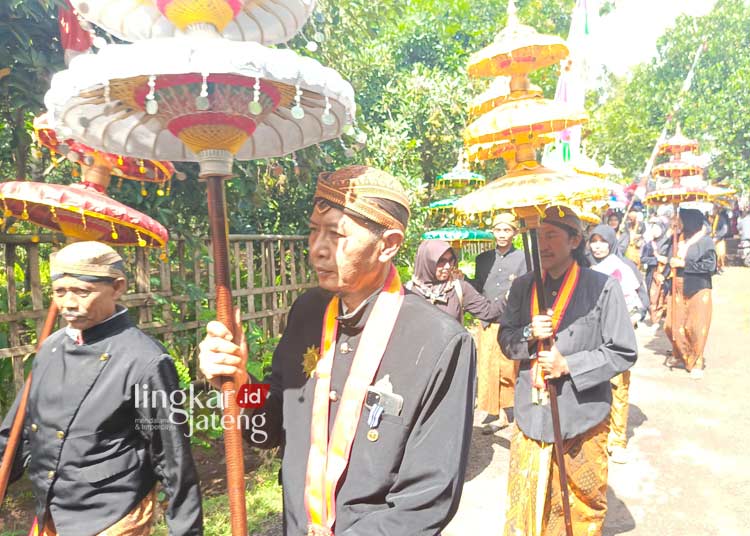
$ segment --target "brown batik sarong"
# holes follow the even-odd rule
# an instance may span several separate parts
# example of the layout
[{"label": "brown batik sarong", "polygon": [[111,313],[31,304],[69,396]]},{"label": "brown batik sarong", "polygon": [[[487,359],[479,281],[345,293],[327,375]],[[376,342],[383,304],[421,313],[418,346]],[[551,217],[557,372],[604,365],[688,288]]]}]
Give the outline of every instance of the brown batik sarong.
[{"label": "brown batik sarong", "polygon": [[498,343],[499,325],[494,323],[485,328],[480,327],[477,339],[478,369],[478,409],[492,415],[499,415],[501,409],[509,408],[514,406],[514,396],[516,376],[520,362],[511,360],[504,355]]},{"label": "brown batik sarong", "polygon": [[627,427],[629,407],[629,392],[631,373],[629,369],[611,380],[612,390],[612,403],[610,415],[610,429],[608,439],[608,446],[610,450],[615,447],[620,447],[625,448],[627,445]]},{"label": "brown batik sarong", "polygon": [[664,277],[659,268],[653,275],[653,279],[649,291],[649,302],[650,300],[649,310],[651,322],[654,324],[658,323],[663,317],[666,309],[665,296],[663,289],[663,285]]},{"label": "brown batik sarong", "polygon": [[[155,488],[145,496],[128,514],[113,525],[101,532],[96,536],[149,536],[152,531],[154,520],[154,509],[156,502],[156,493]],[[42,529],[38,532],[39,536],[58,536],[51,516],[47,516],[46,520]]]},{"label": "brown batik sarong", "polygon": [[674,356],[682,360],[685,364],[685,368],[689,371],[696,367],[703,368],[704,364],[704,352],[710,326],[712,314],[712,298],[711,289],[702,289],[688,299],[683,295],[683,279],[678,277],[673,283],[674,290],[676,291],[674,316],[672,312],[672,298],[668,299],[667,318],[665,325],[665,331],[672,343]]},{"label": "brown batik sarong", "polygon": [[[504,536],[565,536],[565,527],[558,467],[553,454],[553,445],[529,439],[516,428],[511,444],[508,492]],[[608,471],[607,442],[609,419],[605,419],[602,423],[581,435],[564,442],[564,453],[572,518],[573,532],[576,536],[600,536],[606,512],[606,496]]]}]

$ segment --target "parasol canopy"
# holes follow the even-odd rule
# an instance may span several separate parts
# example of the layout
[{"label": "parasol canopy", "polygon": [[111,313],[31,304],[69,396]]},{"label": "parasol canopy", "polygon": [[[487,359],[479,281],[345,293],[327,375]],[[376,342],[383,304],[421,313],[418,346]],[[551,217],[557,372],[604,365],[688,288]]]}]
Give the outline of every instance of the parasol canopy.
[{"label": "parasol canopy", "polygon": [[671,160],[669,161],[655,166],[652,171],[653,176],[658,176],[670,178],[676,178],[699,175],[702,175],[702,168],[698,165],[689,163],[681,160]]},{"label": "parasol canopy", "polygon": [[575,172],[579,174],[588,175],[600,178],[606,178],[608,175],[594,159],[582,153],[573,163],[572,167]]},{"label": "parasol canopy", "polygon": [[233,40],[258,42],[264,44],[275,44],[289,41],[301,28],[315,9],[315,0],[179,0],[70,0],[74,7],[81,16],[124,41],[131,41],[184,35],[185,30],[195,25],[212,25],[221,33],[222,37]]},{"label": "parasol canopy", "polygon": [[129,157],[125,157],[115,154],[98,151],[84,144],[71,139],[59,140],[54,130],[49,126],[48,117],[46,113],[35,118],[33,124],[38,143],[52,152],[60,155],[76,163],[80,163],[87,166],[100,166],[106,168],[109,173],[118,177],[142,182],[163,183],[169,181],[175,172],[174,166],[169,161],[159,161]]},{"label": "parasol canopy", "polygon": [[540,135],[561,131],[567,128],[584,123],[589,119],[587,113],[564,104],[545,99],[533,98],[512,101],[483,115],[470,124],[464,132],[464,141],[466,146],[477,144],[516,139],[520,142],[531,140]]},{"label": "parasol canopy", "polygon": [[566,205],[605,198],[609,195],[614,183],[589,176],[578,175],[563,171],[557,171],[537,165],[534,169],[516,169],[463,197],[456,202],[456,210],[468,214],[489,214],[499,211],[511,211],[518,217],[526,217],[531,215],[540,216],[546,207],[552,205]]},{"label": "parasol canopy", "polygon": [[470,170],[463,168],[460,165],[452,171],[438,176],[435,183],[435,190],[461,188],[470,186],[473,187],[484,185],[486,180],[484,176],[478,173],[472,172]]},{"label": "parasol canopy", "polygon": [[544,67],[555,64],[567,56],[569,52],[565,41],[556,36],[539,34],[534,28],[520,23],[514,1],[510,0],[508,4],[508,19],[506,27],[499,32],[491,44],[470,56],[468,67],[469,75],[475,77],[489,77],[520,74],[525,74]]},{"label": "parasol canopy", "polygon": [[476,118],[509,101],[518,98],[538,98],[543,96],[541,88],[535,85],[530,85],[528,89],[524,91],[517,91],[511,92],[510,87],[510,77],[497,77],[485,91],[473,99],[470,104],[469,111],[470,116]]},{"label": "parasol canopy", "polygon": [[312,58],[301,57],[289,49],[270,49],[256,43],[231,41],[203,34],[189,37],[152,40],[126,45],[109,45],[99,52],[74,58],[69,69],[55,75],[44,101],[54,117],[54,126],[100,150],[139,157],[177,161],[197,161],[199,152],[207,150],[227,151],[242,160],[276,157],[338,136],[355,115],[353,88],[335,70],[324,67]]},{"label": "parasol canopy", "polygon": [[659,146],[659,154],[669,154],[678,156],[684,152],[693,152],[698,150],[699,144],[697,140],[687,138],[687,137],[682,134],[680,125],[678,124],[674,135]]},{"label": "parasol canopy", "polygon": [[0,202],[2,206],[4,218],[14,217],[20,220],[60,232],[71,238],[79,240],[94,240],[115,246],[146,246],[163,248],[168,240],[168,231],[155,220],[109,197],[91,185],[82,184],[66,185],[21,181],[0,182]]},{"label": "parasol canopy", "polygon": [[448,209],[453,209],[455,202],[459,197],[450,197],[448,198],[435,201],[429,203],[428,208],[430,212],[434,211],[438,211]]},{"label": "parasol canopy", "polygon": [[662,188],[648,193],[643,200],[643,204],[653,206],[667,204],[678,204],[684,202],[706,201],[710,200],[711,196],[706,190],[702,188],[680,186],[678,187]]},{"label": "parasol canopy", "polygon": [[456,241],[464,242],[469,241],[494,241],[494,236],[491,231],[469,228],[446,227],[422,233],[422,239],[437,239],[451,242]]}]

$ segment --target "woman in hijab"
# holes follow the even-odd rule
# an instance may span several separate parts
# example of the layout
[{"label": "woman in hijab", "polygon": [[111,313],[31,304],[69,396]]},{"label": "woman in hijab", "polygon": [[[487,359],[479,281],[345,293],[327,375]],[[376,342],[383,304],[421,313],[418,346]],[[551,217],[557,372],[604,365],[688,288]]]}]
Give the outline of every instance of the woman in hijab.
[{"label": "woman in hijab", "polygon": [[416,256],[414,273],[411,282],[406,287],[422,296],[440,309],[452,316],[458,321],[462,322],[464,312],[468,312],[481,320],[489,322],[497,320],[502,310],[502,300],[490,301],[480,294],[467,282],[453,277],[457,264],[457,258],[454,251],[448,243],[440,240],[425,240],[420,245]]},{"label": "woman in hijab", "polygon": [[615,231],[617,240],[617,251],[612,251],[620,256],[624,256],[630,243],[630,235],[627,226],[622,226],[622,220],[623,218],[621,213],[616,211],[611,211],[608,216],[607,221],[608,225]]},{"label": "woman in hijab", "polygon": [[656,328],[663,315],[665,306],[663,288],[665,266],[668,260],[666,256],[671,239],[664,224],[659,221],[654,221],[644,234],[644,243],[641,250],[641,263],[646,266],[645,280],[650,304],[649,309],[651,322]]},{"label": "woman in hijab", "polygon": [[674,314],[671,314],[672,300],[668,300],[667,319],[665,330],[673,344],[673,356],[667,363],[670,367],[683,365],[693,378],[701,378],[705,367],[704,352],[712,315],[712,276],[717,270],[717,257],[714,243],[706,229],[704,216],[700,211],[693,209],[681,209],[679,213],[681,232],[681,236],[676,253],[669,252],[669,262],[671,269],[676,269],[676,277],[673,281],[672,290],[675,294]]},{"label": "woman in hijab", "polygon": [[[616,232],[611,226],[602,224],[595,227],[591,232],[588,243],[593,262],[592,269],[610,276],[619,282],[625,296],[625,302],[632,322],[635,326],[647,308],[641,297],[645,291],[645,286],[639,279],[640,274],[633,262],[618,255]],[[616,463],[626,463],[628,458],[626,453],[627,439],[627,423],[629,403],[630,370],[612,378],[612,403],[610,415],[610,429],[606,446],[611,460]]]}]

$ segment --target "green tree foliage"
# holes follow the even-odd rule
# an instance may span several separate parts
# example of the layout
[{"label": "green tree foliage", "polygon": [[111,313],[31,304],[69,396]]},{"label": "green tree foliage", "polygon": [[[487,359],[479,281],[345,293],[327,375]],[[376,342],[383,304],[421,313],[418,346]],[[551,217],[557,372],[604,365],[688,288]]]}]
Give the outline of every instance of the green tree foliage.
[{"label": "green tree foliage", "polygon": [[639,66],[625,79],[611,78],[607,87],[591,99],[597,107],[592,116],[590,143],[599,156],[609,155],[615,164],[634,177],[642,172],[645,163],[676,99],[699,45],[705,38],[707,46],[697,67],[691,89],[686,93],[681,107],[670,124],[670,135],[679,121],[686,135],[701,140],[701,151],[715,155],[706,175],[711,180],[726,180],[736,186],[750,184],[750,118],[745,112],[750,106],[750,94],[746,89],[750,76],[750,6],[742,0],[718,0],[712,12],[700,18],[682,16],[657,42],[657,58]]},{"label": "green tree foliage", "polygon": [[61,0],[6,0],[0,4],[0,69],[9,68],[9,74],[0,80],[0,152],[0,172],[5,176],[25,178],[31,140],[28,115],[42,112],[44,92],[40,88],[48,87],[52,73],[64,67],[62,53],[57,36],[57,6],[61,4]]}]

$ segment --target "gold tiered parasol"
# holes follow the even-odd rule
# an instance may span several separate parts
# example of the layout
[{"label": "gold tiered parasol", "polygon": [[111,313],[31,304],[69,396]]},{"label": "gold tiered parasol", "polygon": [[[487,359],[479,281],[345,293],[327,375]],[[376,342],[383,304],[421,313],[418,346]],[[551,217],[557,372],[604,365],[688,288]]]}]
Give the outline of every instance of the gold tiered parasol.
[{"label": "gold tiered parasol", "polygon": [[[495,42],[470,58],[469,75],[478,77],[511,76],[507,91],[500,80],[473,103],[471,114],[481,114],[464,131],[464,143],[473,161],[496,155],[503,156],[510,172],[458,200],[455,207],[461,212],[487,219],[496,211],[510,211],[521,219],[528,265],[534,259],[536,285],[540,289],[543,284],[537,237],[537,232],[546,209],[554,205],[580,204],[609,196],[610,184],[595,177],[548,169],[537,162],[536,149],[550,140],[548,135],[587,122],[588,116],[584,111],[542,98],[538,91],[530,85],[528,72],[557,63],[568,55],[568,47],[559,37],[541,35],[532,28],[519,23],[514,2],[510,0],[508,6],[508,25],[498,35]],[[550,403],[555,442],[554,450],[558,465],[564,469],[565,465],[556,386],[537,376],[531,396],[535,403]],[[573,536],[566,471],[561,470],[560,480],[566,535]],[[539,310],[547,310],[544,292],[537,295]],[[549,341],[540,341],[539,350],[549,349]]]},{"label": "gold tiered parasol", "polygon": [[509,141],[519,144],[529,144],[538,136],[560,131],[573,126],[582,124],[588,120],[588,113],[554,101],[540,98],[529,98],[518,100],[512,100],[484,114],[469,125],[464,132],[464,141],[466,146],[482,143],[502,141]]}]

